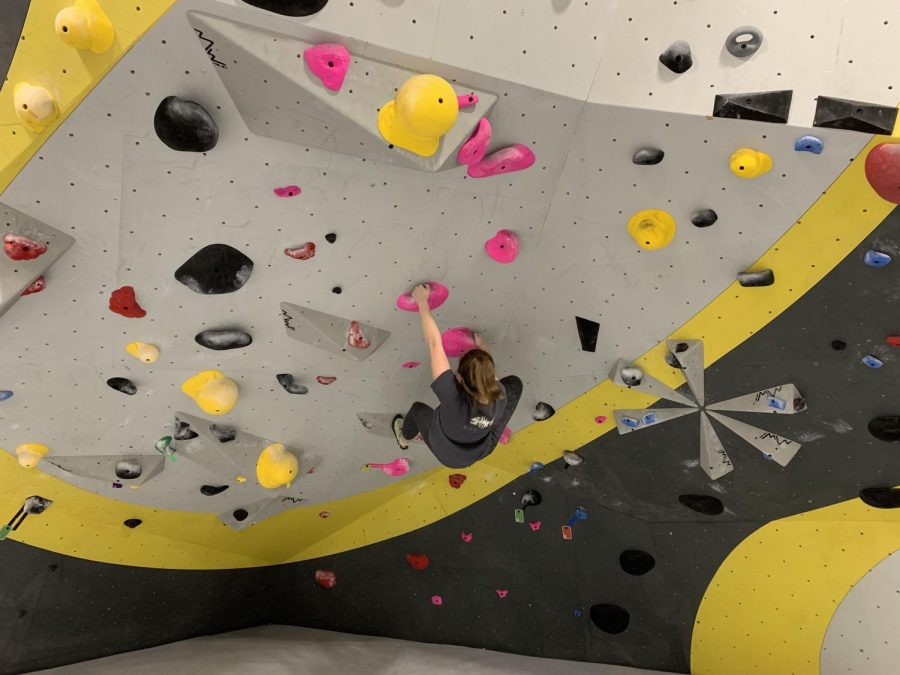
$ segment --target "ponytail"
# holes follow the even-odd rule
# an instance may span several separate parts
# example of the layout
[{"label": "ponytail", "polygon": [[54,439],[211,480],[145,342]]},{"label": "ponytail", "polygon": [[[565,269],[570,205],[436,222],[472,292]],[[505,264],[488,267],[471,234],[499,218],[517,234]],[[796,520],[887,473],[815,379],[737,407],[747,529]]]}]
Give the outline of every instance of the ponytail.
[{"label": "ponytail", "polygon": [[480,349],[475,349],[468,352],[460,359],[458,371],[462,381],[462,387],[466,394],[475,402],[479,403],[484,402],[491,403],[502,398],[502,391],[496,379],[495,366],[491,355]]}]

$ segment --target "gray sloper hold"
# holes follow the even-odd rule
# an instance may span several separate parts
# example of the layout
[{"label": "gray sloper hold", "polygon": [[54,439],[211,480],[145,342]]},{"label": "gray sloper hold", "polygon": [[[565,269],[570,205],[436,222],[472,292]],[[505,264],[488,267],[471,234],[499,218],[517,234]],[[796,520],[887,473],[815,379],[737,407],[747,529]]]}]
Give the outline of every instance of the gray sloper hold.
[{"label": "gray sloper hold", "polygon": [[738,282],[743,287],[756,287],[769,286],[774,284],[775,280],[774,271],[769,269],[753,272],[743,272],[738,274]]},{"label": "gray sloper hold", "polygon": [[110,387],[118,391],[127,395],[135,395],[137,392],[137,387],[132,381],[126,378],[118,377],[108,378],[106,383]]},{"label": "gray sloper hold", "polygon": [[225,427],[221,427],[215,424],[210,424],[209,430],[212,436],[221,443],[227,443],[235,440],[236,436],[236,431],[233,429]]},{"label": "gray sloper hold", "polygon": [[760,47],[763,41],[763,34],[758,28],[751,26],[741,26],[732,31],[725,40],[725,47],[729,53],[738,58],[744,58],[748,57],[757,51]]},{"label": "gray sloper hold", "polygon": [[542,421],[548,419],[556,413],[555,409],[550,404],[543,402],[538,402],[532,417],[534,421]]},{"label": "gray sloper hold", "polygon": [[176,416],[175,421],[175,431],[173,435],[173,439],[181,441],[186,440],[190,440],[197,437],[197,433],[193,431],[188,423],[180,420]]},{"label": "gray sloper hold", "polygon": [[641,384],[644,373],[638,366],[628,366],[621,369],[620,373],[623,383],[627,386],[637,386]]},{"label": "gray sloper hold", "polygon": [[214,148],[218,139],[218,128],[212,116],[198,103],[175,96],[168,96],[161,101],[154,115],[154,130],[161,141],[170,148],[177,151],[204,152]]},{"label": "gray sloper hold", "polygon": [[680,40],[673,43],[664,51],[659,56],[659,61],[667,68],[673,72],[680,74],[686,72],[693,64],[690,45],[686,41]]},{"label": "gray sloper hold", "polygon": [[663,150],[651,147],[645,147],[637,150],[633,155],[632,160],[635,165],[655,165],[660,163],[663,159],[665,154]]},{"label": "gray sloper hold", "polygon": [[23,509],[26,514],[35,515],[43,513],[48,508],[52,505],[53,501],[49,499],[34,495],[26,498],[24,502]]},{"label": "gray sloper hold", "polygon": [[252,344],[252,336],[247,332],[237,329],[209,329],[198,333],[195,337],[195,342],[209,349],[220,351],[245,347]]},{"label": "gray sloper hold", "polygon": [[138,461],[131,459],[126,459],[118,461],[115,467],[115,473],[117,478],[124,479],[134,479],[140,477],[142,472],[142,466]]},{"label": "gray sloper hold", "polygon": [[699,209],[692,214],[691,221],[694,226],[702,228],[711,226],[717,221],[718,217],[716,212],[712,209]]},{"label": "gray sloper hold", "polygon": [[198,294],[222,294],[235,292],[244,286],[251,275],[254,263],[251,259],[236,249],[226,244],[217,243],[206,246],[198,251],[175,271],[174,278]]},{"label": "gray sloper hold", "polygon": [[275,375],[279,383],[288,393],[293,394],[303,395],[308,393],[308,388],[296,382],[292,374],[285,373]]}]

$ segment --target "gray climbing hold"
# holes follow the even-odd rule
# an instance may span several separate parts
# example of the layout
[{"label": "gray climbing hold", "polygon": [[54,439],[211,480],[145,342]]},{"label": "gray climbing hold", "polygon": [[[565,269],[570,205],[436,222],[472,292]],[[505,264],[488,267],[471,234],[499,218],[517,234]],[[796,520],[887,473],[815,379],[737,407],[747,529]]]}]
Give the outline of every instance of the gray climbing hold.
[{"label": "gray climbing hold", "polygon": [[774,272],[770,269],[766,269],[758,272],[743,272],[738,275],[738,282],[743,287],[760,287],[773,285],[775,280]]},{"label": "gray climbing hold", "polygon": [[295,382],[293,375],[286,373],[277,374],[276,377],[279,383],[288,393],[294,394],[303,395],[308,393],[308,388]]},{"label": "gray climbing hold", "polygon": [[718,218],[717,213],[711,209],[701,209],[694,212],[691,217],[692,224],[697,227],[708,227],[714,224]]},{"label": "gray climbing hold", "polygon": [[205,330],[199,333],[195,337],[195,341],[206,348],[219,351],[240,348],[248,346],[252,343],[252,336],[247,332],[237,329],[222,329],[220,330]]},{"label": "gray climbing hold", "polygon": [[679,342],[676,346],[674,352],[668,350],[665,356],[665,362],[673,368],[684,370],[684,368],[680,363],[676,356],[677,353],[681,353],[685,351],[690,347],[686,342]]},{"label": "gray climbing hold", "polygon": [[180,420],[176,416],[175,421],[175,431],[173,435],[173,438],[180,441],[185,440],[189,440],[197,437],[199,435],[192,430],[189,424]]},{"label": "gray climbing hold", "polygon": [[212,116],[199,103],[174,96],[167,96],[159,105],[154,116],[154,128],[157,135],[164,144],[177,151],[204,152],[214,148],[218,139],[218,128]]},{"label": "gray climbing hold", "polygon": [[127,459],[118,461],[115,467],[115,474],[118,479],[134,479],[140,477],[142,473],[142,466],[138,461],[131,459]]},{"label": "gray climbing hold", "polygon": [[195,292],[201,294],[222,294],[234,292],[242,288],[250,277],[253,269],[253,261],[238,250],[226,244],[211,244],[199,250],[173,273],[177,280]]},{"label": "gray climbing hold", "polygon": [[690,69],[693,63],[690,45],[686,41],[680,40],[673,43],[664,51],[659,56],[659,61],[666,67],[673,72],[680,74],[685,72]]},{"label": "gray climbing hold", "polygon": [[638,366],[626,366],[621,369],[620,373],[623,383],[628,386],[639,386],[643,378],[643,372]]},{"label": "gray climbing hold", "polygon": [[567,469],[570,466],[577,466],[582,464],[584,460],[582,456],[572,451],[568,450],[564,450],[563,457],[565,464]]},{"label": "gray climbing hold", "polygon": [[203,485],[200,489],[201,493],[205,496],[214,496],[219,494],[223,492],[230,487],[227,485],[214,486],[210,485]]},{"label": "gray climbing hold", "polygon": [[728,52],[739,58],[744,58],[748,57],[757,51],[760,47],[763,41],[763,34],[758,28],[751,26],[741,26],[730,33],[726,39],[725,46]]},{"label": "gray climbing hold", "polygon": [[633,155],[632,160],[634,164],[641,165],[655,165],[660,163],[663,159],[665,154],[663,150],[651,147],[645,147],[637,150]]},{"label": "gray climbing hold", "polygon": [[108,378],[106,383],[110,387],[118,391],[127,395],[135,395],[137,392],[137,387],[132,381],[126,378],[118,377]]},{"label": "gray climbing hold", "polygon": [[221,427],[215,424],[211,424],[209,428],[210,433],[221,443],[226,443],[235,440],[236,436],[236,431],[233,429],[225,427]]},{"label": "gray climbing hold", "polygon": [[551,405],[545,402],[538,402],[532,417],[534,421],[542,421],[548,419],[554,415],[556,411]]},{"label": "gray climbing hold", "polygon": [[24,502],[23,509],[26,514],[33,515],[41,514],[52,505],[53,501],[49,499],[34,495],[26,498]]}]

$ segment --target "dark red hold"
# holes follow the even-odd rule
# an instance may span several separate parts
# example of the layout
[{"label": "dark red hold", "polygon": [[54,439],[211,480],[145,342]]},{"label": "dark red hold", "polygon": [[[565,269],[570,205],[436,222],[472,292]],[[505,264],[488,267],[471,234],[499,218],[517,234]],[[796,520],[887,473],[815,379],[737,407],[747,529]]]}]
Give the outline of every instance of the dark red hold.
[{"label": "dark red hold", "polygon": [[456,489],[459,489],[465,481],[467,477],[463,474],[451,474],[448,479],[450,486]]},{"label": "dark red hold", "polygon": [[7,256],[13,260],[20,261],[32,260],[39,257],[47,251],[47,246],[42,243],[23,236],[6,233],[3,238],[3,247]]},{"label": "dark red hold", "polygon": [[137,303],[134,288],[130,286],[124,286],[113,291],[110,297],[109,304],[109,309],[113,312],[128,318],[141,318],[146,316],[146,311]]},{"label": "dark red hold", "polygon": [[900,336],[895,335],[891,336],[886,336],[886,343],[891,346],[900,347]]},{"label": "dark red hold", "polygon": [[319,384],[325,385],[329,385],[335,382],[337,378],[333,376],[317,376],[316,379]]},{"label": "dark red hold", "polygon": [[336,575],[334,571],[326,570],[315,570],[315,582],[321,587],[325,589],[332,589],[336,584]]},{"label": "dark red hold", "polygon": [[900,144],[892,143],[883,143],[876,146],[868,153],[865,163],[865,171],[867,179],[874,190],[885,200],[900,205]]},{"label": "dark red hold", "polygon": [[410,554],[412,553],[406,555],[406,560],[413,569],[418,570],[424,570],[428,567],[430,562],[428,556],[425,554]]},{"label": "dark red hold", "polygon": [[39,277],[22,292],[21,295],[25,296],[43,291],[46,287],[46,281],[43,275]]}]

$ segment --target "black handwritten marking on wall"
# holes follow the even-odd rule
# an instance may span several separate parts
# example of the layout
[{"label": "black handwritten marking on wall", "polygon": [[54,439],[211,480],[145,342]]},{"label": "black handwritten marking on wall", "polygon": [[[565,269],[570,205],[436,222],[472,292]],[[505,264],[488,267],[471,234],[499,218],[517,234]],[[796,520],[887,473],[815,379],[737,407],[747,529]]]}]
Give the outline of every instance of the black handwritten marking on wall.
[{"label": "black handwritten marking on wall", "polygon": [[304,498],[295,498],[287,496],[284,496],[281,501],[283,503],[289,502],[293,504],[297,504],[306,502],[308,500]]},{"label": "black handwritten marking on wall", "polygon": [[282,316],[285,327],[289,330],[294,331],[296,330],[292,323],[293,318],[291,316],[286,310],[281,310]]},{"label": "black handwritten marking on wall", "polygon": [[212,50],[214,43],[210,38],[205,37],[202,31],[195,28],[195,32],[200,40],[206,43],[205,50],[213,64],[223,69],[227,69],[227,65],[217,59]]},{"label": "black handwritten marking on wall", "polygon": [[780,386],[773,389],[769,389],[758,392],[755,395],[755,402],[758,402],[764,398],[772,397],[777,399],[777,394],[782,391],[783,387],[784,386]]},{"label": "black handwritten marking on wall", "polygon": [[790,439],[784,438],[772,433],[768,432],[764,432],[758,436],[758,440],[774,439],[778,446],[788,446],[794,443]]}]

